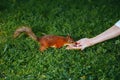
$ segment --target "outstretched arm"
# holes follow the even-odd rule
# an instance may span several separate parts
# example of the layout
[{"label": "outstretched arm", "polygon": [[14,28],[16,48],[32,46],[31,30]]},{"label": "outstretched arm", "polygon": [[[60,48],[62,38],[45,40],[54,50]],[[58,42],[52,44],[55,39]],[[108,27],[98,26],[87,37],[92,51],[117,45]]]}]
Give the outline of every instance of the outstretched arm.
[{"label": "outstretched arm", "polygon": [[114,25],[115,26],[113,26],[104,32],[93,38],[91,38],[92,43],[93,45],[107,40],[110,39],[111,39],[120,35],[120,28]]},{"label": "outstretched arm", "polygon": [[85,48],[96,44],[107,40],[111,39],[120,35],[120,19],[117,23],[110,28],[105,31],[104,32],[100,34],[95,37],[91,38],[85,38],[78,40],[76,45],[72,45],[67,47],[67,49],[79,49],[83,50]]}]

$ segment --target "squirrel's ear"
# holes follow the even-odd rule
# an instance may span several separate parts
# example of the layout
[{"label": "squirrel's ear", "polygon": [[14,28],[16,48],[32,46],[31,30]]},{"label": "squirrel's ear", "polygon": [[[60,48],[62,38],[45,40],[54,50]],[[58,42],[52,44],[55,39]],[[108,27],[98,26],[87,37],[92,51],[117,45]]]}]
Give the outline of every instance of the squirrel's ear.
[{"label": "squirrel's ear", "polygon": [[67,32],[67,36],[70,36],[69,32],[68,34]]},{"label": "squirrel's ear", "polygon": [[66,38],[68,39],[72,37],[70,36],[69,34]]},{"label": "squirrel's ear", "polygon": [[68,32],[67,34],[67,38],[71,38],[70,34]]}]

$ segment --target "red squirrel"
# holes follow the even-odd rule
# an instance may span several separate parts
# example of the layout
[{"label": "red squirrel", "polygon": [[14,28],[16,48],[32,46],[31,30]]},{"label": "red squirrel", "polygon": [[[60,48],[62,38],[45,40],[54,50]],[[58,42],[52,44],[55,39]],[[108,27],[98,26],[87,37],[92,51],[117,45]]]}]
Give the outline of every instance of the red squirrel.
[{"label": "red squirrel", "polygon": [[40,49],[40,51],[43,51],[50,47],[59,48],[63,47],[61,46],[69,45],[74,43],[74,40],[69,36],[66,37],[53,35],[45,35],[39,38],[34,34],[31,28],[24,26],[21,27],[17,29],[16,30],[14,33],[14,38],[18,37],[20,34],[20,33],[24,32],[25,33],[34,40],[39,42],[41,46]]}]

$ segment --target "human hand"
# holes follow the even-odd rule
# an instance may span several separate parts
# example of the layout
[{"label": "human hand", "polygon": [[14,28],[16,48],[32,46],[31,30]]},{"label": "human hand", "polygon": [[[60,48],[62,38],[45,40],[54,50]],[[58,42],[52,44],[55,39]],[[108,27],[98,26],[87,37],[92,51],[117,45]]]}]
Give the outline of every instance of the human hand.
[{"label": "human hand", "polygon": [[84,38],[79,40],[74,44],[70,45],[65,49],[78,49],[82,50],[85,49],[85,48],[93,45],[92,42],[93,41],[89,38]]}]

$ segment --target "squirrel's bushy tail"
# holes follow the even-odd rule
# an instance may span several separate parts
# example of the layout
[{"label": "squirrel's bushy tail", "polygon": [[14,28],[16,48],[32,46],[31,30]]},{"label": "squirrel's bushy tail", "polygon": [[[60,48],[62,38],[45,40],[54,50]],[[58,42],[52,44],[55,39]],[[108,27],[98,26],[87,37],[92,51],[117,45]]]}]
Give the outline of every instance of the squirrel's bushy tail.
[{"label": "squirrel's bushy tail", "polygon": [[33,32],[31,28],[24,26],[21,27],[17,29],[16,30],[14,33],[14,38],[18,37],[22,32],[26,33],[28,36],[32,38],[32,39],[37,41],[39,39],[37,37]]}]

